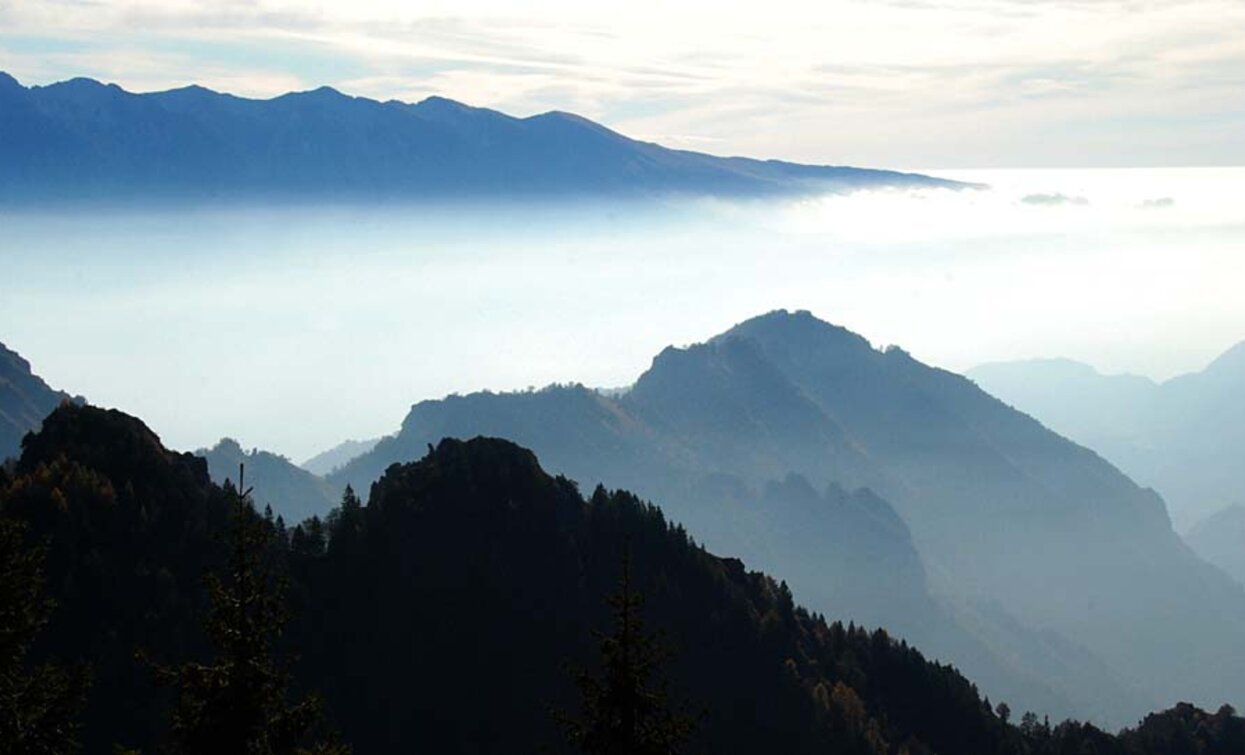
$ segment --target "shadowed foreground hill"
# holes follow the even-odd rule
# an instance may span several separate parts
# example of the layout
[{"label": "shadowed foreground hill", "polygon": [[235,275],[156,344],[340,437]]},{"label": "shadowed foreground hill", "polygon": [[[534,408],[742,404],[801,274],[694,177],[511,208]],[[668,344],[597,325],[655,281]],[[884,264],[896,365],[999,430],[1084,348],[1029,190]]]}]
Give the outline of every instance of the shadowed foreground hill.
[{"label": "shadowed foreground hill", "polygon": [[26,433],[37,429],[41,421],[61,402],[71,400],[69,394],[51,389],[39,376],[32,372],[30,364],[17,353],[0,344],[0,461],[19,455],[21,439]]},{"label": "shadowed foreground hill", "polygon": [[894,187],[966,187],[959,183],[914,174],[711,156],[633,140],[578,116],[557,111],[522,119],[436,97],[415,104],[350,97],[327,87],[263,100],[246,99],[195,87],[141,95],[83,78],[27,88],[0,72],[0,195],[11,200],[218,198],[406,198],[471,199],[504,197],[685,194],[756,196]]},{"label": "shadowed foreground hill", "polygon": [[[674,694],[702,713],[692,751],[723,753],[941,753],[1158,755],[1238,753],[1245,742],[1244,722],[1226,709],[1212,715],[1187,705],[1149,717],[1139,729],[1114,737],[1079,723],[1048,726],[1028,717],[1016,728],[994,712],[966,679],[879,632],[827,623],[796,605],[785,585],[704,551],[654,509],[627,493],[598,489],[586,501],[570,481],[545,475],[533,454],[504,440],[443,441],[420,462],[392,467],[376,485],[366,508],[347,498],[331,522],[328,541],[311,542],[300,528],[269,555],[292,575],[291,595],[296,619],[284,639],[301,657],[294,669],[301,684],[326,690],[330,712],[355,752],[522,753],[561,751],[549,708],[576,709],[568,665],[594,665],[593,630],[609,624],[603,597],[614,589],[623,552],[630,552],[634,584],[645,596],[643,615],[678,651],[666,668]],[[39,646],[38,655],[87,662],[96,673],[83,736],[89,752],[106,752],[117,742],[154,751],[169,702],[143,681],[150,672],[133,654],[136,647],[165,662],[202,657],[202,575],[222,565],[227,496],[209,480],[203,459],[167,451],[141,422],[118,412],[64,405],[29,440],[13,481],[0,480],[0,516],[22,518],[48,546],[47,585],[58,606]]]},{"label": "shadowed foreground hill", "polygon": [[[900,349],[876,350],[862,337],[801,312],[777,312],[751,319],[700,345],[663,351],[627,394],[613,398],[572,385],[529,394],[478,394],[416,404],[398,433],[330,478],[362,490],[391,462],[416,458],[441,437],[503,436],[532,447],[550,468],[578,480],[625,487],[652,499],[716,549],[739,554],[766,570],[782,574],[813,607],[834,616],[843,606],[882,622],[927,650],[968,670],[985,688],[1037,709],[1051,710],[1034,687],[1053,688],[1075,713],[1122,723],[1183,696],[1205,704],[1245,700],[1245,657],[1236,650],[1245,630],[1245,590],[1195,557],[1173,532],[1158,495],[1141,488],[1102,459],[990,396],[963,377],[922,364]],[[928,586],[961,627],[979,640],[976,646],[929,633],[928,612],[909,599]],[[863,487],[890,506],[848,507],[848,519],[806,492]],[[870,586],[866,602],[835,589],[835,575],[846,573]],[[823,545],[847,541],[875,554],[845,565],[841,549]],[[905,550],[918,552],[922,573],[903,568]],[[1010,667],[1011,675],[997,675],[981,661],[992,657]]]}]

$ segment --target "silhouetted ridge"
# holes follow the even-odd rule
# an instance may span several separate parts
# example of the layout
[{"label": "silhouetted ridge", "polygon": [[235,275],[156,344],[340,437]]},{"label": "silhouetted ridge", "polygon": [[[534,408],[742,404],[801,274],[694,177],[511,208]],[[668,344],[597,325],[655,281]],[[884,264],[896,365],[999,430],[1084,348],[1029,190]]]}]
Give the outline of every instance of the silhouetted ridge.
[{"label": "silhouetted ridge", "polygon": [[232,197],[401,198],[481,198],[551,196],[647,196],[669,194],[752,195],[835,192],[882,186],[963,188],[967,185],[914,174],[719,157],[671,149],[631,139],[578,116],[556,111],[522,119],[433,96],[414,105],[349,96],[329,87],[287,94],[268,100],[252,100],[190,87],[150,94],[135,94],[85,78],[42,87],[0,87],[0,95],[14,103],[0,115],[0,195],[12,200]]},{"label": "silhouetted ridge", "polygon": [[207,649],[200,623],[207,603],[202,578],[222,564],[228,502],[210,482],[204,459],[167,450],[143,422],[119,411],[64,404],[47,417],[42,430],[27,437],[14,482],[7,495],[0,491],[0,511],[28,522],[37,541],[47,542],[46,589],[57,604],[35,650],[40,656],[90,664],[92,682],[83,718],[85,751],[106,752],[119,742],[152,745],[162,732],[161,699],[152,689],[151,670],[135,658],[135,651],[146,651],[158,660],[191,657]]},{"label": "silhouetted ridge", "polygon": [[100,472],[111,479],[121,482],[150,481],[161,485],[173,479],[191,486],[206,487],[210,480],[206,460],[189,453],[180,453],[166,450],[155,433],[139,420],[120,411],[67,403],[61,405],[44,420],[42,429],[26,438],[18,465],[18,473],[31,473],[40,465],[50,465],[63,458]]}]

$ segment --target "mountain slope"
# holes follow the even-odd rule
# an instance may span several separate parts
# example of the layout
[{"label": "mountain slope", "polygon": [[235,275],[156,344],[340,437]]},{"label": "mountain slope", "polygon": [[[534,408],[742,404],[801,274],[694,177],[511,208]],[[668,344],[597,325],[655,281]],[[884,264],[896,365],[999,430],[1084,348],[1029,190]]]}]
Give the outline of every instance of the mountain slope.
[{"label": "mountain slope", "polygon": [[[842,608],[883,624],[969,671],[990,691],[999,685],[1030,708],[1053,704],[1027,684],[1051,690],[1076,712],[1122,722],[1174,694],[1205,702],[1245,699],[1233,636],[1245,628],[1245,592],[1191,554],[1172,531],[1160,500],[1086,449],[1069,442],[986,394],[961,376],[926,367],[899,349],[876,351],[865,339],[803,313],[777,312],[750,320],[701,345],[664,351],[627,394],[613,399],[576,387],[513,395],[482,394],[416,404],[399,432],[331,477],[361,489],[390,463],[415,457],[442,436],[500,435],[533,447],[552,468],[581,481],[623,486],[662,502],[669,515],[702,534],[709,546],[744,555],[765,569],[781,573],[819,610]],[[859,520],[793,491],[832,487],[871,489],[907,527],[884,544]],[[879,585],[864,602],[837,590],[832,575],[842,572]],[[828,555],[817,543],[839,540],[869,544],[874,558],[848,564],[841,548]],[[783,497],[787,511],[761,492],[791,476],[803,481]],[[897,568],[903,563],[923,564],[923,570]]]},{"label": "mountain slope", "polygon": [[[1051,726],[1029,716],[1013,727],[962,676],[879,632],[829,623],[797,606],[786,585],[706,552],[634,495],[597,489],[586,501],[569,481],[545,475],[532,453],[503,440],[478,438],[468,442],[444,441],[419,462],[394,467],[375,485],[368,507],[346,506],[330,524],[328,541],[315,544],[278,530],[269,558],[288,575],[294,620],[282,640],[298,685],[325,689],[330,714],[355,752],[524,753],[559,752],[551,708],[577,713],[570,668],[596,671],[600,661],[592,630],[610,626],[610,610],[602,598],[616,589],[623,553],[629,553],[631,584],[643,594],[642,616],[676,651],[661,669],[676,700],[685,697],[699,719],[691,752],[875,755],[994,753],[998,755],[1170,755],[1238,753],[1245,744],[1245,722],[1226,705],[1213,714],[1182,703],[1114,736],[1074,720]],[[0,516],[22,519],[46,548],[46,588],[56,605],[34,651],[36,657],[89,663],[93,680],[82,733],[86,751],[157,750],[167,732],[170,699],[153,685],[149,660],[205,660],[203,575],[224,569],[230,499],[209,480],[203,459],[167,451],[145,424],[119,412],[67,404],[55,411],[25,449],[12,481],[0,476]]]},{"label": "mountain slope", "polygon": [[206,459],[212,481],[223,485],[226,480],[238,481],[240,465],[245,465],[245,481],[248,488],[253,488],[253,498],[258,508],[271,507],[275,515],[279,515],[292,525],[314,516],[324,517],[338,502],[340,495],[335,495],[332,486],[321,478],[295,465],[284,457],[257,449],[247,453],[235,439],[224,438],[210,449],[201,449],[195,454]]},{"label": "mountain slope", "polygon": [[1134,376],[1103,376],[1088,366],[1056,361],[1068,367],[1058,371],[1050,369],[1052,361],[988,364],[971,371],[970,376],[988,390],[1072,438],[1100,452],[1135,479],[1159,491],[1170,507],[1172,518],[1182,530],[1232,504],[1245,503],[1245,477],[1239,461],[1245,450],[1245,407],[1239,399],[1245,388],[1245,342],[1226,351],[1203,370],[1158,383]]},{"label": "mountain slope", "polygon": [[0,72],[0,196],[15,200],[83,198],[252,197],[257,195],[294,198],[461,197],[567,195],[670,194],[751,195],[842,191],[875,187],[962,187],[966,185],[913,174],[710,156],[633,140],[577,116],[557,111],[521,119],[435,97],[413,104],[348,96],[327,87],[263,100],[249,100],[196,87],[139,95],[85,78],[27,88]]},{"label": "mountain slope", "polygon": [[52,389],[38,376],[32,372],[30,364],[18,354],[0,344],[0,461],[10,457],[16,457],[20,452],[22,439],[28,432],[38,429],[42,420],[61,402],[73,400],[68,394]]}]

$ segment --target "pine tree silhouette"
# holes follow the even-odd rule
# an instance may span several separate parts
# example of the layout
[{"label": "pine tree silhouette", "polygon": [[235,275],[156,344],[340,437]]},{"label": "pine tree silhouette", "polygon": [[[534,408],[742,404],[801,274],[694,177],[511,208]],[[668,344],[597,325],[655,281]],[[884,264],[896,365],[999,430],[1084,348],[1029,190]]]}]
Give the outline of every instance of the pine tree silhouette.
[{"label": "pine tree silhouette", "polygon": [[225,580],[209,574],[207,581],[213,608],[206,627],[219,656],[212,664],[188,663],[176,668],[157,669],[159,678],[175,687],[179,696],[172,720],[172,752],[193,755],[236,753],[250,755],[340,755],[350,751],[322,736],[323,705],[314,695],[292,704],[287,701],[288,673],[274,658],[273,647],[288,619],[284,600],[285,580],[275,574],[269,562],[273,552],[274,528],[254,512],[249,489],[240,488],[244,470],[240,470],[238,488],[225,484],[233,504],[230,559]]},{"label": "pine tree silhouette", "polygon": [[569,742],[586,755],[674,755],[680,752],[695,729],[695,720],[668,701],[668,682],[660,670],[671,654],[658,636],[647,632],[640,614],[644,599],[632,589],[629,549],[624,555],[619,590],[607,600],[615,616],[611,634],[598,633],[603,668],[599,676],[585,672],[578,675],[577,682],[582,694],[581,718],[559,715],[559,721]]}]

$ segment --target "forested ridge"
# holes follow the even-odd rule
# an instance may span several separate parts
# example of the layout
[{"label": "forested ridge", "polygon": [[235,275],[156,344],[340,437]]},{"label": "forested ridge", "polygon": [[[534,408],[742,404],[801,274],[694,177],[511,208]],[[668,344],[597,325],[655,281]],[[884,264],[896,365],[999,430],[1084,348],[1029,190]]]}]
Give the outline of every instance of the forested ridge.
[{"label": "forested ridge", "polygon": [[[328,518],[294,525],[246,510],[241,515],[267,534],[258,562],[280,575],[290,620],[276,641],[276,653],[292,674],[292,696],[322,693],[328,724],[356,752],[514,753],[571,751],[556,712],[584,715],[575,669],[600,670],[598,631],[609,630],[613,611],[605,598],[616,591],[624,558],[646,623],[671,650],[658,670],[694,722],[686,753],[940,753],[1173,755],[1245,752],[1245,722],[1226,707],[1212,714],[1182,704],[1115,736],[1076,721],[1053,725],[984,700],[969,680],[881,631],[830,622],[800,607],[784,583],[707,552],[656,508],[625,492],[597,488],[585,497],[571,480],[543,473],[534,454],[505,440],[442,441],[418,462],[392,465],[373,487],[365,507],[351,490]],[[82,707],[65,715],[81,725],[73,735],[87,752],[111,752],[116,745],[153,753],[170,742],[176,692],[158,683],[156,669],[212,658],[209,593],[203,579],[231,568],[231,515],[238,493],[212,484],[202,458],[168,451],[139,419],[87,406],[62,405],[25,441],[20,461],[0,476],[0,518],[25,538],[24,565],[36,554],[50,608],[28,651],[1,657],[6,728],[29,696],[13,693],[35,668],[86,668],[90,681]],[[10,588],[31,583],[28,570],[6,568],[20,548],[5,548],[5,601],[27,601]]]}]

